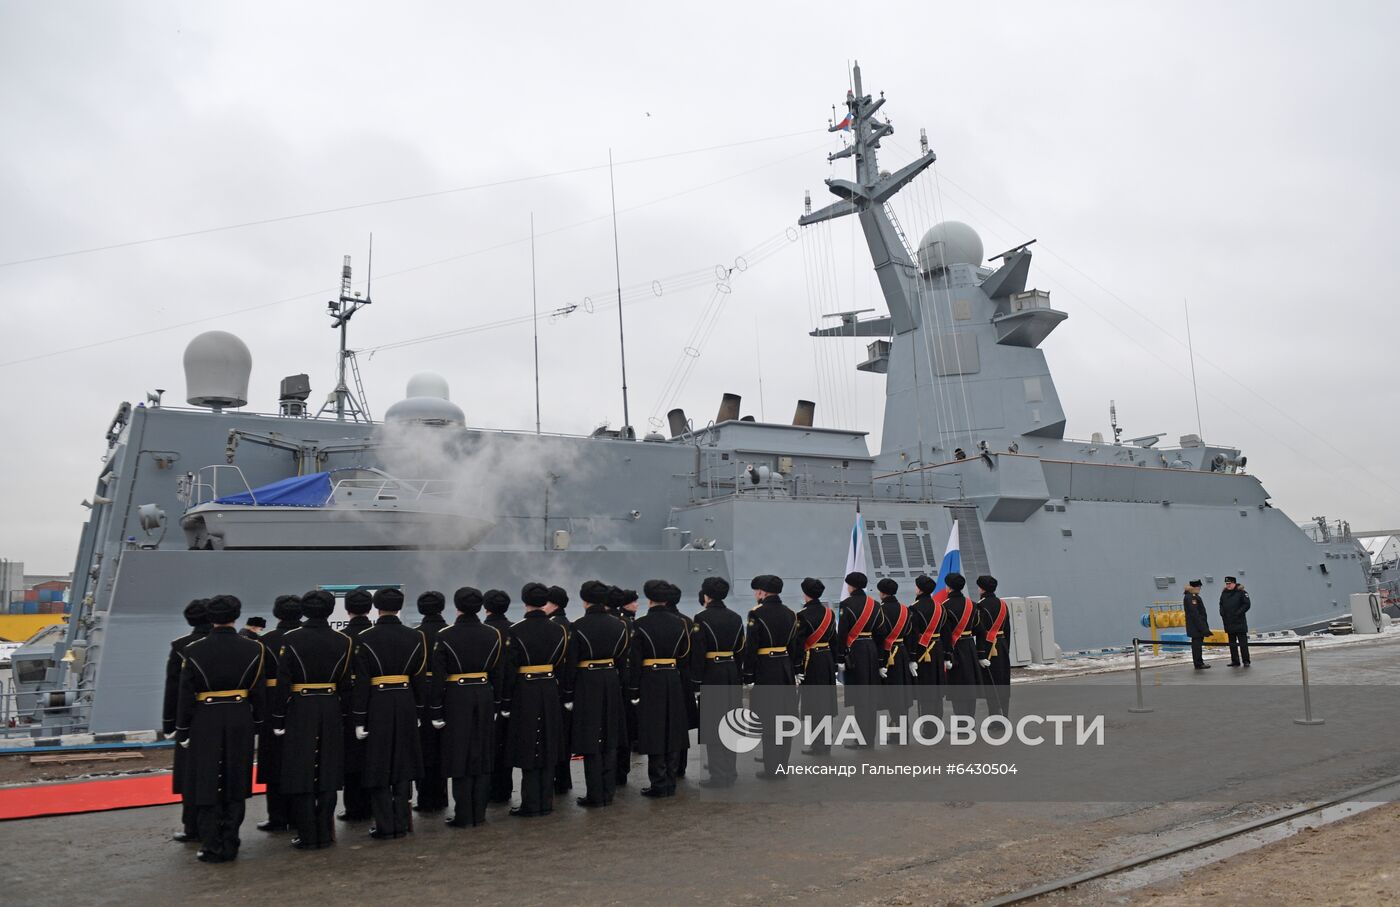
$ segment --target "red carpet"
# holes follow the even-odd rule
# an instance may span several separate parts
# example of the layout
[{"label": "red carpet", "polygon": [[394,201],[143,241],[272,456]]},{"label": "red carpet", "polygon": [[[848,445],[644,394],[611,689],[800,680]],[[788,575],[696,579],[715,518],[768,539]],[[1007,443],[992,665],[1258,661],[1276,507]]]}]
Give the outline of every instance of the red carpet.
[{"label": "red carpet", "polygon": [[[178,796],[171,793],[170,773],[159,773],[122,778],[43,784],[0,789],[0,821],[160,805],[178,802]],[[254,793],[263,793],[263,784],[255,784]]]}]

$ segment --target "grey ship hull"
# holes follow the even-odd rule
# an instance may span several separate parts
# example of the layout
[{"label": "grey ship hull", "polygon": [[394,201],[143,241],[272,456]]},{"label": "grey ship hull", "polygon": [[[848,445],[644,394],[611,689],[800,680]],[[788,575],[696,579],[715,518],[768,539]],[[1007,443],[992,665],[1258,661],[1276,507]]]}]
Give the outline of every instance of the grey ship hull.
[{"label": "grey ship hull", "polygon": [[[953,518],[962,519],[967,570],[994,569],[1008,594],[1050,595],[1055,602],[1058,639],[1066,649],[1119,645],[1139,631],[1138,617],[1152,601],[1175,599],[1184,580],[1203,574],[1214,584],[1227,572],[1242,576],[1257,603],[1253,615],[1260,629],[1293,627],[1344,612],[1347,592],[1365,589],[1363,562],[1331,559],[1280,511],[1264,506],[1264,490],[1253,476],[1154,471],[1162,492],[1139,485],[1119,499],[1108,477],[1122,467],[1075,465],[1072,471],[1030,456],[1018,458],[1046,474],[1056,501],[1016,524],[987,521],[969,500],[944,501],[870,478],[875,469],[860,433],[737,422],[722,423],[689,443],[643,443],[591,438],[552,438],[560,460],[584,464],[577,479],[560,473],[544,496],[544,480],[502,503],[509,515],[472,551],[199,551],[169,540],[154,548],[128,547],[127,536],[146,537],[131,521],[136,505],[151,502],[178,513],[175,463],[160,465],[175,451],[181,465],[219,459],[229,429],[280,430],[325,445],[344,442],[349,429],[368,437],[370,427],[261,416],[136,408],[111,456],[120,479],[111,505],[101,506],[84,531],[77,595],[93,597],[72,629],[81,656],[70,682],[80,693],[73,719],[97,732],[149,727],[158,719],[161,668],[170,639],[183,633],[180,610],[190,599],[226,591],[240,596],[249,612],[267,612],[275,595],[322,585],[402,584],[410,597],[430,587],[450,591],[463,584],[514,590],[535,577],[572,587],[590,576],[634,587],[650,576],[667,576],[691,593],[712,573],[737,578],[736,601],[743,601],[743,577],[774,572],[793,584],[812,574],[839,590],[848,534],[858,505],[870,529],[872,574],[905,580],[936,567]],[[841,477],[809,483],[803,495],[780,488],[753,488],[729,464],[777,461],[779,456],[794,456],[794,472],[817,477],[824,465]],[[237,461],[252,482],[272,481],[293,471],[285,453],[244,446]],[[528,437],[443,429],[494,443],[529,443]],[[678,547],[686,533],[716,542],[713,548]],[[557,529],[572,533],[569,550],[551,550]],[[971,550],[969,540],[981,534],[986,552]],[[987,470],[980,460],[951,466]],[[1322,576],[1317,564],[1331,561],[1334,569]]]}]

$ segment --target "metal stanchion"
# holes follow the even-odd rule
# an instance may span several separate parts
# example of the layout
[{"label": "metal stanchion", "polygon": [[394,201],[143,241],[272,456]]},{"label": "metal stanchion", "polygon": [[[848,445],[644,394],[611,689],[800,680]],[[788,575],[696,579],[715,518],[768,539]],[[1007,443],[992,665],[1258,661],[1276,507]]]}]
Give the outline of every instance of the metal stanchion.
[{"label": "metal stanchion", "polygon": [[1306,641],[1300,639],[1298,643],[1305,713],[1303,718],[1294,718],[1294,724],[1312,726],[1325,724],[1325,719],[1313,717],[1312,710],[1306,649]]},{"label": "metal stanchion", "polygon": [[1128,711],[1132,713],[1151,713],[1153,709],[1144,705],[1140,657],[1139,640],[1134,637],[1133,642],[1134,665],[1136,692],[1136,706],[1130,707]]}]

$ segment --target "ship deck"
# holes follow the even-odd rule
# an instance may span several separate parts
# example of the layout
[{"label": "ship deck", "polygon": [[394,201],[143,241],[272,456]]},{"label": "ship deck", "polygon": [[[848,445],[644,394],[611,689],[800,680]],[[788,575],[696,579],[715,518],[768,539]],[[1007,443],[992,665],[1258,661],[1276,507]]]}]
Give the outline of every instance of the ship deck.
[{"label": "ship deck", "polygon": [[[548,819],[511,820],[503,807],[493,807],[486,827],[475,830],[446,829],[438,817],[418,818],[416,834],[404,841],[374,842],[365,838],[366,825],[341,826],[339,846],[305,855],[288,849],[289,835],[266,835],[252,827],[265,816],[261,797],[250,803],[240,858],[234,865],[207,866],[194,861],[194,848],[167,840],[178,821],[178,807],[159,807],[5,823],[0,861],[0,889],[12,903],[146,904],[256,902],[275,890],[279,900],[300,905],[445,903],[462,896],[483,904],[594,903],[754,904],[788,901],[816,904],[969,903],[1162,847],[1164,842],[1216,826],[1228,827],[1283,804],[1228,804],[1213,799],[1217,781],[1205,778],[1172,803],[889,802],[786,805],[700,802],[693,786],[704,775],[702,750],[691,749],[692,770],[676,800],[652,802],[637,794],[646,772],[639,762],[613,808],[590,812],[567,803]],[[1400,683],[1400,636],[1311,653],[1313,683],[1380,687]],[[1145,670],[1149,684],[1296,684],[1298,660],[1294,649],[1258,650],[1249,673],[1224,667],[1193,673],[1188,663]],[[1309,798],[1352,788],[1356,781],[1339,770],[1333,790],[1307,789]],[[1129,671],[1096,677],[1096,682],[1131,685]],[[740,756],[741,784],[759,784],[744,777],[752,764]],[[1348,752],[1346,739],[1335,741],[1339,756]],[[581,764],[575,762],[575,785],[582,786]]]}]

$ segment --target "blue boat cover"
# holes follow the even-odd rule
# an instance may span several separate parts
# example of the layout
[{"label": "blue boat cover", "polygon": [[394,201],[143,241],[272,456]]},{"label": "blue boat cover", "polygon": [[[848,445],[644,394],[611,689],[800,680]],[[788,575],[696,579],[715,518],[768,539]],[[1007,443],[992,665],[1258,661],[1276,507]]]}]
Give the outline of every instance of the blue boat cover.
[{"label": "blue boat cover", "polygon": [[332,485],[329,472],[320,472],[307,475],[292,477],[274,482],[251,491],[217,498],[215,503],[224,504],[270,506],[293,506],[318,507],[327,503],[332,493]]}]

